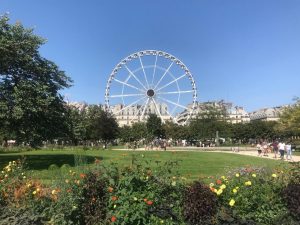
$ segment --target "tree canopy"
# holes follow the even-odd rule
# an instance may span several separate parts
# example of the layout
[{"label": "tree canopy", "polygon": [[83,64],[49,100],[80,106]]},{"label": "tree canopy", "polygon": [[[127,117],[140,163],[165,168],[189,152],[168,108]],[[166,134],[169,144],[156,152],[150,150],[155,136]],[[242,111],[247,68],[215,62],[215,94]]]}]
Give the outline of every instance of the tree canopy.
[{"label": "tree canopy", "polygon": [[44,39],[34,34],[32,29],[25,29],[21,23],[9,24],[9,18],[5,15],[0,17],[0,116],[0,128],[4,140],[11,138],[16,139],[19,143],[23,142],[32,146],[38,146],[42,141],[55,138],[59,138],[67,134],[67,127],[65,117],[65,110],[63,98],[59,91],[70,86],[72,82],[70,78],[53,62],[41,56],[38,49],[45,43]]}]

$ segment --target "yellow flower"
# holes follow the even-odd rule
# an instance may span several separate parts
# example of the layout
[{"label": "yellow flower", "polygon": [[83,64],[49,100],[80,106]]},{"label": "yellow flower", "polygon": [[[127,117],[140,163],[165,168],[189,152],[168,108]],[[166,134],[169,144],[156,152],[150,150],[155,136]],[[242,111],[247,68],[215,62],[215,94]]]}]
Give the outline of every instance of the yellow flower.
[{"label": "yellow flower", "polygon": [[3,177],[7,178],[8,176],[8,174],[4,174],[6,175]]},{"label": "yellow flower", "polygon": [[66,178],[65,183],[69,183],[69,180],[67,179]]},{"label": "yellow flower", "polygon": [[23,176],[23,179],[26,179],[26,176]]},{"label": "yellow flower", "polygon": [[210,183],[210,185],[208,186],[213,187],[214,185],[214,183]]},{"label": "yellow flower", "polygon": [[31,186],[30,182],[29,184],[28,182],[27,187],[30,188]]},{"label": "yellow flower", "polygon": [[241,175],[238,173],[234,176],[239,177]]},{"label": "yellow flower", "polygon": [[234,206],[235,202],[234,198],[233,200],[232,198],[229,203],[229,204],[231,207]]},{"label": "yellow flower", "polygon": [[237,189],[233,189],[232,191],[233,193],[237,193]]},{"label": "yellow flower", "polygon": [[247,186],[251,186],[252,185],[251,181],[246,181],[248,182],[245,182],[246,187]]},{"label": "yellow flower", "polygon": [[37,187],[36,192],[39,192],[40,190],[40,188],[38,188]]},{"label": "yellow flower", "polygon": [[33,191],[32,193],[34,196],[37,192],[38,191]]},{"label": "yellow flower", "polygon": [[135,197],[133,198],[135,202],[136,201],[139,200]]},{"label": "yellow flower", "polygon": [[224,190],[226,187],[226,185],[224,184],[220,186],[220,189]]},{"label": "yellow flower", "polygon": [[116,208],[118,206],[114,205],[113,208]]},{"label": "yellow flower", "polygon": [[255,179],[256,175],[257,174],[252,174],[252,178],[253,176]]},{"label": "yellow flower", "polygon": [[226,179],[225,176],[221,176],[221,177],[224,181]]},{"label": "yellow flower", "polygon": [[240,188],[238,186],[234,188],[238,190]]},{"label": "yellow flower", "polygon": [[223,192],[222,188],[221,190],[220,188],[216,193],[217,195],[221,195]]},{"label": "yellow flower", "polygon": [[176,186],[176,181],[173,181],[171,185],[174,186]]},{"label": "yellow flower", "polygon": [[55,189],[54,190],[53,189],[51,193],[53,194],[51,195],[55,195],[57,193]]},{"label": "yellow flower", "polygon": [[277,174],[272,174],[272,177],[275,178],[277,177]]}]

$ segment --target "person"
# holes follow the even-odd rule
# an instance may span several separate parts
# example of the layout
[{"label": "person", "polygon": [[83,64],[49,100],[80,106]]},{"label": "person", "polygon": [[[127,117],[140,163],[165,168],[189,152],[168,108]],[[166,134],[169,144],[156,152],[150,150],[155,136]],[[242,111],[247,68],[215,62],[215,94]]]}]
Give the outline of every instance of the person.
[{"label": "person", "polygon": [[278,150],[278,143],[275,139],[271,145],[274,153],[274,158],[277,158]]},{"label": "person", "polygon": [[292,160],[292,152],[291,143],[289,142],[285,145],[286,155],[286,159],[288,160]]},{"label": "person", "polygon": [[280,154],[280,157],[283,161],[284,157],[285,147],[285,143],[283,142],[279,142],[278,146]]},{"label": "person", "polygon": [[256,147],[258,152],[258,156],[261,156],[262,151],[262,147],[260,143],[259,144],[258,142]]},{"label": "person", "polygon": [[268,156],[268,145],[266,141],[264,141],[262,145],[264,146],[262,146],[263,148],[263,156]]}]

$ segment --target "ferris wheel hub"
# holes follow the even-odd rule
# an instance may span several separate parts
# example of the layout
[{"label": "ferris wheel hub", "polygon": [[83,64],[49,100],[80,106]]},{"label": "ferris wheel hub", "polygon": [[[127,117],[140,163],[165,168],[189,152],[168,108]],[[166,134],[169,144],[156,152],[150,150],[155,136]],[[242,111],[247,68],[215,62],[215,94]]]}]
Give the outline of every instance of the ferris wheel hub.
[{"label": "ferris wheel hub", "polygon": [[149,97],[153,97],[155,94],[154,90],[153,89],[149,89],[147,92],[147,96]]}]

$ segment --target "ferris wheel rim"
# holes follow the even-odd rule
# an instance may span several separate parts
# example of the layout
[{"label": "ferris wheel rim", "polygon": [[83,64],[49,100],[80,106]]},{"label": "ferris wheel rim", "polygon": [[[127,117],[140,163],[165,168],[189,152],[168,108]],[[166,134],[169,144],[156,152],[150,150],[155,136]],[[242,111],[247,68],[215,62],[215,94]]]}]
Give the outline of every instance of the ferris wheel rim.
[{"label": "ferris wheel rim", "polygon": [[[173,105],[183,108],[188,111],[188,115],[186,119],[183,123],[184,125],[191,118],[192,114],[195,109],[197,98],[197,90],[195,82],[193,77],[191,73],[184,63],[176,57],[166,52],[157,50],[144,50],[135,52],[122,59],[114,68],[109,76],[106,86],[105,93],[105,106],[107,110],[110,110],[110,106],[109,102],[112,95],[110,95],[110,87],[112,82],[115,81],[123,85],[122,88],[122,101],[123,105],[127,107],[124,101],[124,87],[127,86],[135,89],[141,92],[146,91],[150,88],[149,82],[145,72],[145,68],[152,67],[154,68],[151,81],[152,87],[155,73],[157,68],[161,68],[165,70],[165,73],[161,76],[159,80],[154,87],[155,91],[159,94],[178,94],[178,101],[177,103],[164,98],[165,97],[156,96],[164,102],[168,102]],[[163,79],[166,74],[173,74],[168,71],[174,63],[178,65],[184,72],[181,76],[162,86],[158,86]],[[192,107],[190,108],[186,107],[182,105],[178,104],[180,97],[181,93],[193,93],[192,98]],[[179,88],[178,84],[178,80],[183,78],[186,77],[191,81],[192,90],[183,91]],[[115,78],[118,72],[121,68],[125,68],[129,73],[126,82],[118,80],[119,79]],[[155,56],[155,64],[153,65],[144,66],[142,60],[142,56],[152,55]],[[172,61],[168,68],[164,68],[157,66],[157,61],[159,57],[162,57]],[[133,71],[128,68],[126,64],[131,61],[137,59],[140,61],[141,67]],[[169,92],[157,92],[176,82],[178,87],[177,91]],[[135,76],[134,72],[142,69],[146,84],[144,84]],[[133,85],[126,83],[133,77],[142,87],[137,87]],[[156,108],[157,105],[155,99],[149,96],[145,102],[146,106],[152,100]],[[178,123],[177,122],[176,118],[172,115],[176,108],[173,108],[172,112],[170,116],[174,122]],[[146,107],[144,105],[142,116],[144,116]],[[138,102],[144,98],[140,98]],[[173,75],[172,78],[176,78]],[[163,117],[160,115],[161,119]]]}]

